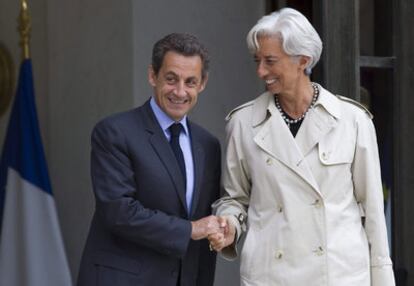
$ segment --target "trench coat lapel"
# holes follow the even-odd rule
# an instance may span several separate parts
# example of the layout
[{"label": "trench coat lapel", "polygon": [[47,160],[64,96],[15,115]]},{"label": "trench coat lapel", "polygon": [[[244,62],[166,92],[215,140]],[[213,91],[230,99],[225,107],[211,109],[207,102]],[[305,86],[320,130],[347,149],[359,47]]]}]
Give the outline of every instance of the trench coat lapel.
[{"label": "trench coat lapel", "polygon": [[[253,114],[254,114],[253,125],[255,132],[254,140],[257,145],[267,153],[281,162],[293,171],[304,180],[319,194],[319,188],[307,164],[304,164],[304,156],[295,139],[281,116],[274,103],[273,96],[268,93],[267,100],[261,98],[255,102]],[[264,110],[266,112],[265,119],[259,114],[263,114]]]},{"label": "trench coat lapel", "polygon": [[157,154],[159,159],[167,170],[170,176],[171,180],[175,187],[178,196],[185,210],[187,211],[187,207],[185,193],[185,183],[182,175],[176,158],[161,128],[156,120],[155,116],[152,111],[150,106],[149,101],[145,105],[146,113],[144,117],[144,121],[145,127],[149,135],[149,142],[152,146]]},{"label": "trench coat lapel", "polygon": [[336,121],[331,115],[320,108],[310,109],[295,139],[299,148],[304,156],[305,157],[320,141],[329,131],[337,125]]},{"label": "trench coat lapel", "polygon": [[319,86],[320,94],[317,102],[314,107],[308,113],[299,130],[295,139],[303,155],[306,156],[331,130],[337,126],[337,119],[339,119],[341,114],[338,99],[326,90]]}]

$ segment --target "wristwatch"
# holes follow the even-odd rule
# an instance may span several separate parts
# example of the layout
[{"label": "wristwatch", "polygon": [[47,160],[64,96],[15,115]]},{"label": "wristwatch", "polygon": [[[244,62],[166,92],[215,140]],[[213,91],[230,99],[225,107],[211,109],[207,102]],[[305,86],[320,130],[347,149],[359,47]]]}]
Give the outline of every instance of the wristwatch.
[{"label": "wristwatch", "polygon": [[242,225],[244,224],[246,220],[246,216],[244,214],[240,213],[240,214],[236,216],[236,218],[241,226]]}]

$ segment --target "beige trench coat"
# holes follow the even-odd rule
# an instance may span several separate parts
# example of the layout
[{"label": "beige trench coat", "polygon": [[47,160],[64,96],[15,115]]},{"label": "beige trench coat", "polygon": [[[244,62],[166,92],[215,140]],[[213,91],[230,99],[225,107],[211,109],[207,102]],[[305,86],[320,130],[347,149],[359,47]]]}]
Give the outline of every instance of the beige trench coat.
[{"label": "beige trench coat", "polygon": [[[230,215],[231,221],[236,226],[238,238],[246,231],[245,243],[241,252],[241,284],[247,286],[303,286],[391,286],[395,284],[389,255],[384,215],[381,178],[375,130],[369,113],[355,102],[339,98],[320,87],[321,92],[315,107],[308,112],[295,138],[291,134],[275,105],[273,96],[266,92],[255,100],[236,108],[228,117],[226,156],[223,178],[225,196],[213,205],[216,213],[220,215]],[[237,255],[237,249],[228,247],[221,254],[230,259]],[[241,214],[247,218],[247,224],[236,219]],[[365,228],[362,223],[361,216],[365,216]]]}]

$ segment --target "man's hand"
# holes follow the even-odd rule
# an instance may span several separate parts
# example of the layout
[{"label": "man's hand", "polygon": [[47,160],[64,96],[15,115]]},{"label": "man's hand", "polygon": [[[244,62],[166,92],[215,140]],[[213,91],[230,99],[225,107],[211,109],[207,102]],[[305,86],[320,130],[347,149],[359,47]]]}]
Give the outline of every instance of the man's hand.
[{"label": "man's hand", "polygon": [[208,235],[208,238],[210,242],[210,247],[216,251],[218,252],[222,250],[224,248],[234,243],[235,237],[236,232],[235,227],[233,224],[231,224],[227,217],[218,217],[218,221],[221,229],[223,231],[214,233]]},{"label": "man's hand", "polygon": [[219,217],[218,217],[211,215],[195,221],[191,222],[192,226],[192,230],[191,237],[194,240],[198,240],[206,238],[211,234],[218,233],[223,231],[220,227]]}]

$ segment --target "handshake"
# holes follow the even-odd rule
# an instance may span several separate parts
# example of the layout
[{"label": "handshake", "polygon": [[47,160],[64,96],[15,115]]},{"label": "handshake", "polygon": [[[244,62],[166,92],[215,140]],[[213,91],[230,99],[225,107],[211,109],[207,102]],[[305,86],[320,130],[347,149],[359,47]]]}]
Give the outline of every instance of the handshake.
[{"label": "handshake", "polygon": [[219,252],[224,248],[230,245],[234,242],[236,230],[234,225],[230,221],[227,216],[218,216],[210,215],[210,216],[191,222],[192,226],[192,230],[191,237],[194,240],[198,240],[206,238],[209,240],[209,246],[211,251],[215,250],[215,251]]}]

